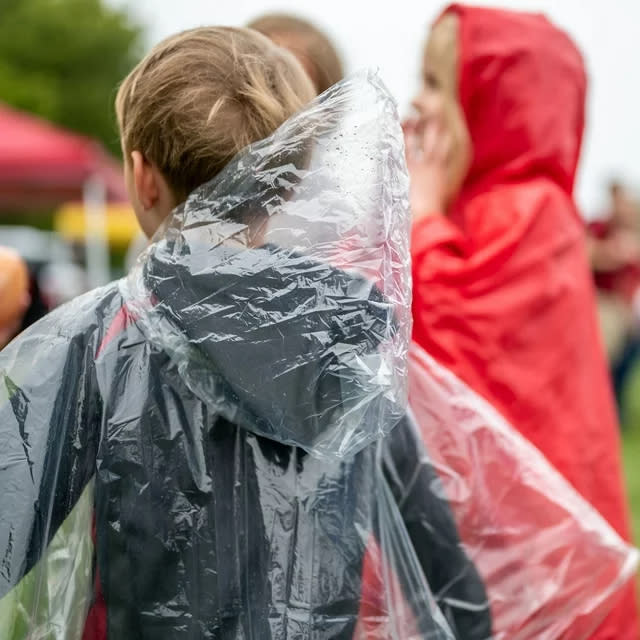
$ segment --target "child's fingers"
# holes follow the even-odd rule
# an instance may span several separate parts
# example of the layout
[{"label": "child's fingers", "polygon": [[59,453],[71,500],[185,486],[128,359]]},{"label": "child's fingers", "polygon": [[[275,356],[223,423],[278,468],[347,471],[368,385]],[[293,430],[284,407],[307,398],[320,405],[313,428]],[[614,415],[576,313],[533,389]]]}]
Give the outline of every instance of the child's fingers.
[{"label": "child's fingers", "polygon": [[405,139],[406,160],[410,168],[418,164],[432,164],[444,166],[448,163],[452,147],[452,138],[439,119],[430,119],[426,120],[408,120],[403,123],[403,128]]},{"label": "child's fingers", "polygon": [[439,136],[438,141],[436,152],[438,161],[444,164],[448,163],[451,155],[452,149],[452,137],[450,133],[443,130]]},{"label": "child's fingers", "polygon": [[403,124],[403,128],[405,143],[405,154],[408,165],[414,164],[422,159],[422,145],[420,137],[418,133],[418,125],[417,121],[408,121]]},{"label": "child's fingers", "polygon": [[415,155],[415,149],[418,144],[416,140],[418,133],[418,122],[414,119],[407,119],[402,124],[402,130],[403,132],[407,157],[411,155]]},{"label": "child's fingers", "polygon": [[409,118],[404,120],[401,125],[403,133],[406,135],[404,136],[415,134],[417,127],[417,120],[414,118]]},{"label": "child's fingers", "polygon": [[446,153],[449,145],[447,137],[440,123],[436,121],[431,121],[426,124],[422,140],[423,151],[425,160],[432,162],[440,162],[446,159]]}]

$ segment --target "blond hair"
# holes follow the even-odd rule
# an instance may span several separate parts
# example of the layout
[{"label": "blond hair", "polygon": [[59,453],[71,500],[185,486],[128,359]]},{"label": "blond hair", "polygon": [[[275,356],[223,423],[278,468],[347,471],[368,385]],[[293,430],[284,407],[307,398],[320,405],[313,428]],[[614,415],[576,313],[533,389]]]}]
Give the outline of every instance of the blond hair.
[{"label": "blond hair", "polygon": [[425,46],[423,64],[429,59],[436,64],[440,73],[439,79],[443,82],[445,91],[450,94],[455,94],[458,90],[458,76],[457,72],[458,58],[459,19],[455,13],[445,13],[433,26]]},{"label": "blond hair", "polygon": [[335,46],[326,34],[308,21],[290,15],[277,13],[264,15],[250,22],[247,26],[256,30],[268,37],[281,46],[289,50],[300,60],[314,84],[318,93],[321,93],[341,80],[344,75],[343,65],[339,54]]},{"label": "blond hair", "polygon": [[139,151],[161,171],[179,203],[197,187],[213,178],[241,150],[251,143],[269,136],[286,120],[314,97],[313,87],[299,62],[289,53],[276,46],[268,39],[252,30],[227,27],[202,27],[183,32],[161,42],[137,65],[121,84],[116,99],[116,110],[123,150],[127,158],[133,150]]}]

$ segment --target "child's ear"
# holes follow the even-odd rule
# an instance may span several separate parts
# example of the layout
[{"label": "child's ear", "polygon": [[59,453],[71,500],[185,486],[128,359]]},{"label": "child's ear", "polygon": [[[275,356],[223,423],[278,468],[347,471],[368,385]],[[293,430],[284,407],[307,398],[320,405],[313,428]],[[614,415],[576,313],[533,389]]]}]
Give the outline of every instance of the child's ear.
[{"label": "child's ear", "polygon": [[131,163],[133,183],[139,203],[146,210],[152,209],[156,204],[158,200],[160,192],[160,187],[158,180],[157,172],[153,166],[144,156],[140,151],[131,151]]}]

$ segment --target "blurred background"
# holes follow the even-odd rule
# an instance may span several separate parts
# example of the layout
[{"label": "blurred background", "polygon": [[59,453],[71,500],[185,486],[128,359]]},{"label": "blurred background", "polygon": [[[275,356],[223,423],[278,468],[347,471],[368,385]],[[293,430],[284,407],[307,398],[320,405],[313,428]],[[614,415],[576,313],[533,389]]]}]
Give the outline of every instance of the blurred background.
[{"label": "blurred background", "polygon": [[[148,0],[0,0],[0,246],[14,248],[29,267],[30,294],[19,330],[62,302],[123,274],[140,245],[134,216],[127,204],[113,106],[117,84],[151,45],[173,32],[203,24],[243,25],[260,14],[282,10],[311,20],[327,32],[341,52],[348,72],[376,66],[405,114],[418,84],[421,50],[429,25],[444,7],[444,3],[404,0],[388,3],[297,0],[236,0],[232,2]],[[640,228],[637,189],[640,182],[640,89],[635,68],[640,37],[640,4],[635,0],[616,0],[606,3],[589,0],[495,0],[491,5],[544,12],[567,30],[583,49],[590,76],[588,122],[577,197],[587,223],[586,234],[598,294],[599,310],[621,417],[630,491],[636,519],[636,533],[640,533],[640,359]]]}]

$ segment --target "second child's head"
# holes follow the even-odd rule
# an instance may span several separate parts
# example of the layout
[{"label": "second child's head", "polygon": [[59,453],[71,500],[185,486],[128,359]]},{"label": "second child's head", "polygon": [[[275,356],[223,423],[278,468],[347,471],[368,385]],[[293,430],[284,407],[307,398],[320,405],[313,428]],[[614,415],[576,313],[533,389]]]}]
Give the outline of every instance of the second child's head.
[{"label": "second child's head", "polygon": [[450,202],[459,190],[465,178],[471,159],[471,143],[464,114],[458,98],[458,18],[453,14],[445,14],[432,28],[425,47],[422,62],[422,80],[421,87],[412,104],[417,116],[417,136],[421,138],[426,127],[434,127],[447,134],[448,142],[446,201]]},{"label": "second child's head", "polygon": [[152,236],[174,207],[183,202],[194,189],[214,178],[234,156],[249,144],[267,137],[315,96],[315,91],[306,73],[295,57],[255,31],[228,27],[203,27],[181,33],[158,44],[122,82],[116,100],[116,109],[125,163],[125,176],[130,197],[141,227],[147,236]]},{"label": "second child's head", "polygon": [[322,93],[342,79],[344,75],[343,65],[339,54],[335,46],[327,35],[320,29],[308,21],[298,17],[286,14],[275,13],[262,16],[251,21],[247,26],[267,36],[277,44],[293,53],[301,63],[311,79],[318,94]]},{"label": "second child's head", "polygon": [[[448,144],[447,169],[448,184],[445,199],[449,203],[463,192],[470,196],[497,185],[543,177],[553,182],[570,196],[573,188],[585,121],[586,74],[581,53],[569,36],[543,15],[531,13],[463,5],[456,3],[447,8],[432,28],[423,55],[423,85],[413,104],[423,128],[434,122],[445,132]],[[433,136],[424,136],[425,145]]]}]

